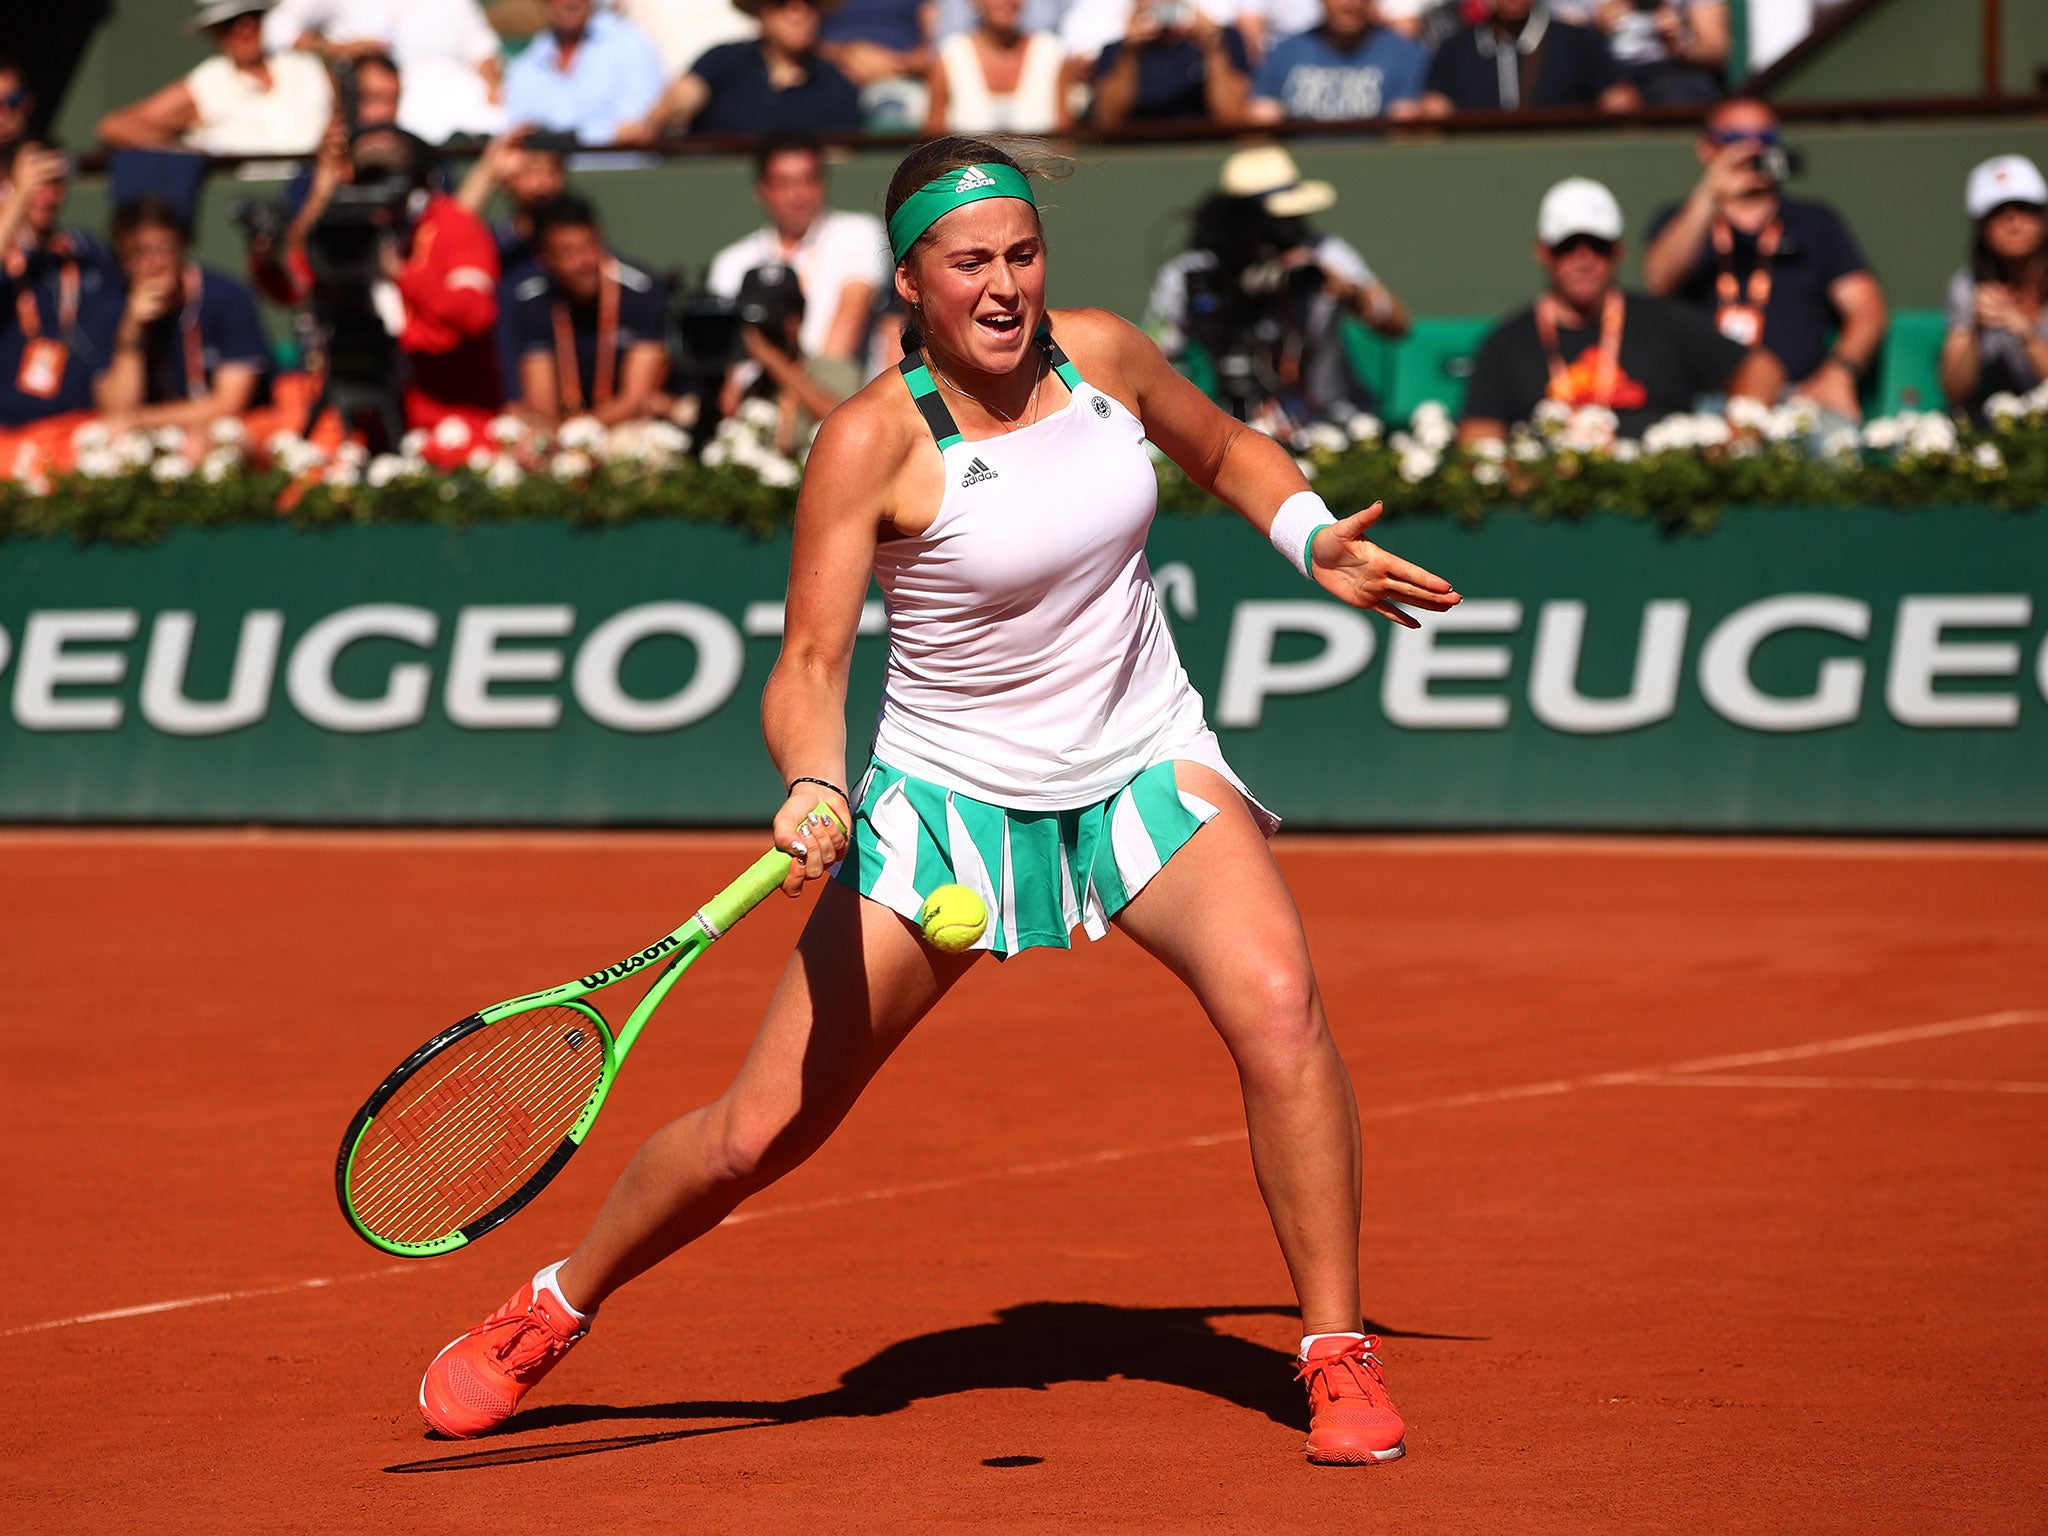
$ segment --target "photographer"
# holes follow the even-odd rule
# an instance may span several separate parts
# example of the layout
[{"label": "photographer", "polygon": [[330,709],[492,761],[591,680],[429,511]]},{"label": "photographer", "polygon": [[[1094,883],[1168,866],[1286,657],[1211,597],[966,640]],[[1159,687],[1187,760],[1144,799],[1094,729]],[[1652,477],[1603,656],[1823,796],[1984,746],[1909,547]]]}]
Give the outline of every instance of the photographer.
[{"label": "photographer", "polygon": [[179,213],[163,198],[145,194],[121,205],[110,225],[115,253],[126,280],[126,293],[111,293],[87,311],[83,324],[102,362],[93,386],[97,406],[116,429],[174,426],[199,429],[219,418],[241,414],[266,400],[272,363],[252,296],[237,281],[189,260],[189,231]]},{"label": "photographer", "polygon": [[1764,346],[1782,362],[1791,381],[1788,392],[1848,421],[1860,420],[1859,381],[1873,363],[1889,322],[1885,297],[1853,235],[1839,214],[1826,204],[1784,198],[1782,184],[1799,169],[1769,105],[1753,98],[1733,98],[1711,111],[1696,150],[1704,172],[1688,199],[1661,211],[1651,222],[1643,270],[1644,287],[1652,294],[1680,298],[1710,315],[1724,335],[1744,346]]},{"label": "photographer", "polygon": [[746,274],[735,302],[740,340],[754,367],[752,383],[741,386],[739,369],[729,374],[721,405],[723,415],[734,415],[745,398],[773,400],[779,412],[774,444],[783,454],[794,454],[813,434],[819,421],[858,387],[845,368],[819,368],[803,356],[800,337],[805,326],[806,303],[793,268],[766,265]]},{"label": "photographer", "polygon": [[550,428],[569,416],[588,414],[607,425],[666,414],[673,403],[663,389],[669,364],[666,342],[667,309],[661,287],[646,273],[617,259],[604,245],[593,206],[577,195],[563,193],[534,211],[534,247],[540,271],[519,284],[513,307],[512,325],[518,357],[521,414]]},{"label": "photographer", "polygon": [[92,374],[103,364],[81,322],[82,311],[112,282],[108,258],[89,235],[59,223],[71,172],[69,157],[60,151],[29,140],[15,151],[0,199],[0,428],[17,426],[92,407]]},{"label": "photographer", "polygon": [[1315,419],[1340,420],[1377,404],[1350,371],[1341,329],[1352,316],[1380,335],[1398,339],[1410,329],[1409,313],[1348,242],[1314,230],[1307,217],[1335,206],[1336,192],[1328,182],[1303,180],[1290,154],[1276,145],[1238,151],[1224,161],[1217,191],[1194,211],[1189,248],[1160,268],[1149,299],[1147,325],[1178,365],[1191,362],[1194,342],[1217,372],[1216,393],[1235,414],[1283,429]]}]

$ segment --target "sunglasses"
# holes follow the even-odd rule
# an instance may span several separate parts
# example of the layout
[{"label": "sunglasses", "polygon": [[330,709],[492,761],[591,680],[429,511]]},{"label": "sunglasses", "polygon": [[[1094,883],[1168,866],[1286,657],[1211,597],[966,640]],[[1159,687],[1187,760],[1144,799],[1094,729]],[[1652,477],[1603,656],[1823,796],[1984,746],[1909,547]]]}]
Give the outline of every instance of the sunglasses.
[{"label": "sunglasses", "polygon": [[1756,143],[1773,147],[1782,141],[1782,131],[1776,128],[1749,130],[1716,130],[1706,134],[1709,142],[1722,147],[1740,143]]},{"label": "sunglasses", "polygon": [[1550,247],[1553,257],[1562,257],[1581,250],[1587,250],[1604,259],[1612,259],[1617,249],[1617,242],[1588,234],[1579,234],[1570,237]]}]

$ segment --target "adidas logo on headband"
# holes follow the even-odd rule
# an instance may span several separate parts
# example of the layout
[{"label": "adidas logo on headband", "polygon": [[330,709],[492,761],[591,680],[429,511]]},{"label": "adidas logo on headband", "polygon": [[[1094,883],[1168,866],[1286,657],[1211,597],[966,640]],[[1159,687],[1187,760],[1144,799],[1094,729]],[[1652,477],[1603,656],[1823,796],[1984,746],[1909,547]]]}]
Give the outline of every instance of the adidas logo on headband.
[{"label": "adidas logo on headband", "polygon": [[978,166],[969,166],[963,172],[955,184],[954,191],[958,193],[995,185],[995,179]]}]

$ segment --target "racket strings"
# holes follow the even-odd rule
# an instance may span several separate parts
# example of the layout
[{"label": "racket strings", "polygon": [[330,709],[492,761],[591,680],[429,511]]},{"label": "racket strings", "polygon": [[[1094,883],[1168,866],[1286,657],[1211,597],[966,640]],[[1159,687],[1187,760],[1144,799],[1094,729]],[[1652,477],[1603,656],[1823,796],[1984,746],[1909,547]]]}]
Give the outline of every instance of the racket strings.
[{"label": "racket strings", "polygon": [[378,1111],[358,1143],[349,1174],[349,1205],[365,1228],[392,1242],[424,1242],[446,1236],[502,1205],[550,1157],[578,1118],[602,1076],[607,1053],[601,1035],[587,1013],[555,1005],[512,1016],[464,1036],[424,1064]]}]

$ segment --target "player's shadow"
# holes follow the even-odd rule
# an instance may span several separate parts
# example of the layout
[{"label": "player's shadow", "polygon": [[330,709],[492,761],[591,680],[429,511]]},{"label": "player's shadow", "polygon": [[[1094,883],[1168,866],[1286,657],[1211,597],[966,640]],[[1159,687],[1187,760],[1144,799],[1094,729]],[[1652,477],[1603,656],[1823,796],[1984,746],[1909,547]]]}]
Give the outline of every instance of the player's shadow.
[{"label": "player's shadow", "polygon": [[[616,1420],[713,1421],[682,1428],[533,1445],[509,1445],[396,1464],[383,1469],[391,1474],[453,1471],[591,1455],[678,1439],[836,1418],[868,1418],[898,1412],[922,1400],[993,1388],[1046,1389],[1056,1383],[1130,1379],[1157,1382],[1203,1392],[1292,1428],[1306,1429],[1306,1402],[1289,1353],[1217,1331],[1211,1322],[1223,1317],[1298,1315],[1291,1307],[1138,1308],[1086,1302],[1038,1302],[1003,1309],[991,1323],[942,1330],[893,1344],[845,1372],[836,1388],[786,1400],[706,1400],[624,1407],[582,1404],[552,1404],[515,1415],[502,1434]],[[1386,1337],[1460,1339],[1466,1336],[1409,1332],[1370,1322],[1365,1327]]]}]

